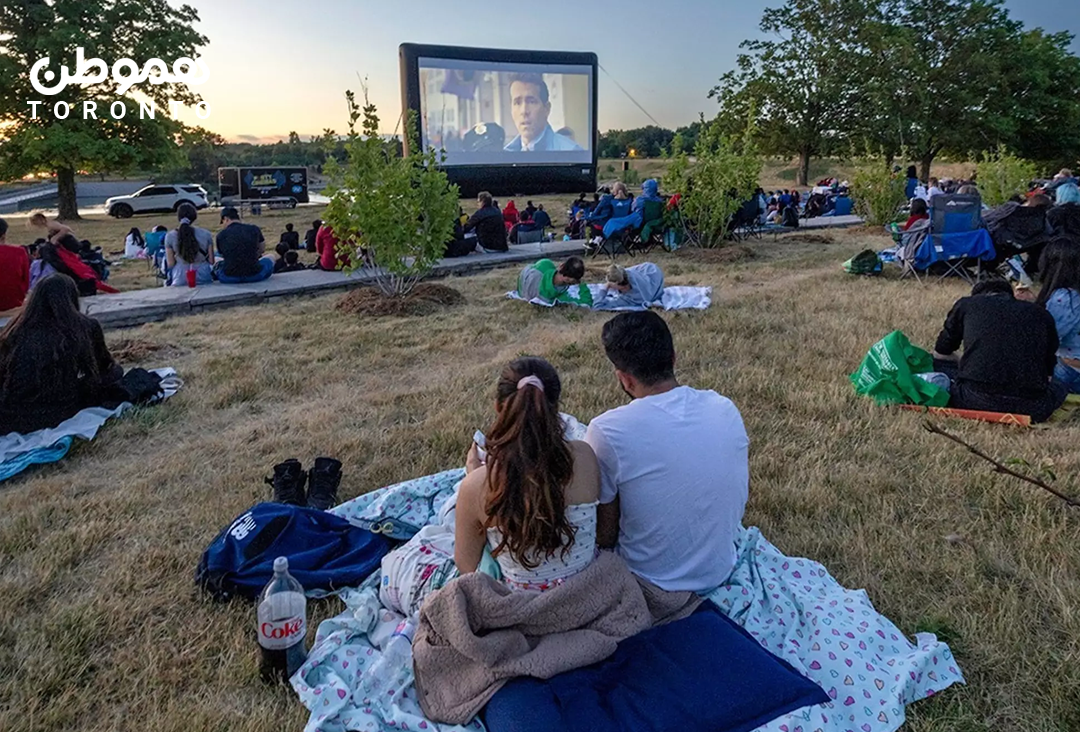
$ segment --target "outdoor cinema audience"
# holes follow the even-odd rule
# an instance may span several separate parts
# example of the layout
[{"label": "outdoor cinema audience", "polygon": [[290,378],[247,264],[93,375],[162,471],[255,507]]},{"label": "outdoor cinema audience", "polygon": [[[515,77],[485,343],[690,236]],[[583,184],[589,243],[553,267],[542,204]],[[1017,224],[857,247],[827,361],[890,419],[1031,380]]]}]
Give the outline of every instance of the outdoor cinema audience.
[{"label": "outdoor cinema audience", "polygon": [[319,255],[318,268],[326,271],[339,271],[351,264],[351,254],[349,246],[339,241],[329,224],[322,224],[318,232],[315,242],[316,251]]},{"label": "outdoor cinema audience", "polygon": [[225,227],[216,235],[217,250],[222,259],[218,274],[219,281],[226,284],[256,283],[267,279],[273,274],[276,261],[279,257],[276,252],[265,254],[265,241],[259,227],[241,222],[238,210],[233,207],[227,207],[221,210],[221,222]]},{"label": "outdoor cinema audience", "polygon": [[600,296],[594,305],[608,309],[647,307],[663,298],[664,286],[664,274],[656,264],[649,262],[644,262],[627,268],[612,263],[606,274],[606,281],[602,287]]},{"label": "outdoor cinema audience", "polygon": [[[523,300],[532,301],[538,299],[550,304],[558,302],[590,306],[594,303],[588,285],[580,284],[586,272],[583,260],[578,257],[570,257],[561,266],[548,259],[543,259],[522,269],[518,279],[517,293]],[[577,285],[577,295],[571,293],[571,287]]]},{"label": "outdoor cinema audience", "polygon": [[1054,377],[1067,386],[1072,393],[1080,393],[1080,242],[1064,238],[1059,238],[1052,241],[1043,252],[1040,266],[1043,282],[1036,304],[1045,308],[1054,320],[1059,341],[1057,353],[1057,363],[1054,370]]},{"label": "outdoor cinema audience", "polygon": [[[487,252],[504,252],[508,251],[507,238],[508,230],[504,223],[504,215],[495,205],[490,193],[483,191],[477,197],[478,210],[473,214],[463,228],[465,236],[464,243],[472,242],[472,248],[482,253]],[[476,237],[468,237],[468,233],[474,233]]]},{"label": "outdoor cinema audience", "polygon": [[16,432],[24,434],[41,429],[55,427],[84,408],[103,404],[106,388],[124,375],[108,351],[100,324],[79,311],[79,297],[75,281],[63,274],[52,274],[42,279],[31,291],[22,310],[12,318],[0,334],[0,435]]},{"label": "outdoor cinema audience", "polygon": [[294,231],[294,225],[291,223],[286,223],[285,230],[281,235],[279,241],[287,245],[288,250],[299,250],[299,232]]},{"label": "outdoor cinema audience", "polygon": [[910,215],[906,223],[902,226],[902,230],[907,231],[917,222],[921,220],[927,220],[929,217],[929,212],[926,200],[920,198],[912,199],[910,210]]},{"label": "outdoor cinema audience", "polygon": [[4,219],[0,219],[0,314],[21,307],[28,291],[30,286],[30,260],[25,248],[7,242],[8,224]]},{"label": "outdoor cinema audience", "polygon": [[304,236],[305,248],[308,253],[314,253],[317,251],[316,244],[317,235],[322,225],[322,221],[317,219],[312,222],[312,228],[307,231]]},{"label": "outdoor cinema audience", "polygon": [[193,271],[195,275],[195,285],[207,285],[213,283],[212,270],[215,260],[213,235],[209,230],[193,225],[198,216],[197,210],[190,204],[183,204],[177,209],[178,227],[165,235],[165,246],[167,273],[166,285],[184,287],[189,285],[188,272]]},{"label": "outdoor cinema audience", "polygon": [[1059,337],[1054,317],[1045,309],[1034,303],[1017,300],[1009,283],[1001,278],[986,278],[974,285],[971,296],[960,299],[949,313],[935,346],[935,370],[947,374],[952,381],[949,406],[960,409],[1029,415],[1034,422],[1045,422],[1064,402],[1068,389],[1063,383],[1053,378],[1058,362]]}]

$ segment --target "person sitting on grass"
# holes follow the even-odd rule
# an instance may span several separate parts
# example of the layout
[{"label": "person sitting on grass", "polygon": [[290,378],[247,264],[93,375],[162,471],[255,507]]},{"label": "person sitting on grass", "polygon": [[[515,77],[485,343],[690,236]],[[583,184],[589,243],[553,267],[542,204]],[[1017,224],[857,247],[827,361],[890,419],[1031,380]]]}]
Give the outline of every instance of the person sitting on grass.
[{"label": "person sitting on grass", "polygon": [[41,212],[32,214],[28,221],[31,227],[42,229],[45,231],[45,238],[51,243],[58,244],[60,237],[66,235],[74,235],[74,231],[66,225],[54,220],[50,220]]},{"label": "person sitting on grass", "polygon": [[1080,244],[1067,238],[1058,238],[1050,242],[1043,252],[1039,269],[1042,274],[1043,284],[1036,304],[1045,308],[1054,320],[1059,341],[1054,376],[1068,387],[1071,393],[1080,393]]},{"label": "person sitting on grass", "polygon": [[605,284],[602,288],[601,293],[593,306],[599,309],[645,308],[662,299],[664,288],[664,274],[656,264],[649,262],[645,262],[626,268],[613,263],[607,271]]},{"label": "person sitting on grass", "polygon": [[908,231],[916,222],[929,219],[929,212],[927,202],[920,198],[912,200],[910,208],[910,215],[905,224],[901,227],[903,231]]},{"label": "person sitting on grass", "polygon": [[288,250],[299,250],[299,233],[294,230],[294,225],[291,223],[286,223],[285,230],[281,235],[279,241],[286,244]]},{"label": "person sitting on grass", "polygon": [[316,244],[317,235],[322,226],[322,221],[317,219],[312,222],[312,228],[307,231],[304,238],[306,251],[310,253],[314,253],[317,251]]},{"label": "person sitting on grass", "polygon": [[0,219],[0,313],[14,310],[21,307],[30,287],[30,262],[27,250],[20,246],[8,243],[6,238],[9,226],[4,219]]},{"label": "person sitting on grass", "polygon": [[533,220],[537,228],[542,231],[552,227],[552,221],[549,214],[544,210],[544,204],[540,204],[533,218]]},{"label": "person sitting on grass", "polygon": [[124,258],[128,259],[145,257],[145,251],[146,245],[142,234],[138,227],[132,227],[125,238]]},{"label": "person sitting on grass", "polygon": [[652,312],[622,313],[606,323],[602,330],[602,342],[621,390],[633,401],[596,417],[590,424],[584,440],[592,447],[600,466],[601,487],[597,517],[598,544],[603,548],[615,548],[634,574],[665,590],[705,593],[725,583],[736,563],[736,542],[748,497],[749,474],[748,455],[749,440],[739,410],[730,400],[713,391],[680,385],[675,374],[676,355],[672,335],[664,319]]},{"label": "person sitting on grass", "polygon": [[115,363],[106,346],[101,325],[79,311],[79,298],[75,282],[64,274],[53,274],[41,280],[31,291],[21,312],[15,315],[0,334],[0,436],[13,432],[24,434],[56,426],[85,408],[102,405],[106,388],[123,377],[123,370]]},{"label": "person sitting on grass", "polygon": [[215,260],[213,235],[209,230],[193,225],[198,216],[198,212],[193,205],[185,203],[177,209],[178,228],[166,234],[164,242],[169,285],[179,287],[188,287],[187,273],[194,270],[197,285],[207,285],[213,283],[212,270]]},{"label": "person sitting on grass", "polygon": [[[593,303],[591,293],[587,285],[580,284],[585,274],[584,261],[578,257],[571,257],[561,265],[557,265],[549,259],[543,259],[532,265],[525,267],[519,275],[517,293],[523,300],[532,301],[538,299],[551,305],[559,302],[590,307]],[[571,294],[570,288],[577,284],[577,296]]]},{"label": "person sitting on grass", "polygon": [[234,207],[225,207],[221,213],[221,223],[225,226],[217,235],[217,250],[222,259],[218,272],[218,278],[221,283],[228,284],[254,283],[266,280],[272,275],[279,256],[276,252],[265,255],[265,241],[259,227],[241,222],[238,210]]},{"label": "person sitting on grass", "polygon": [[480,253],[495,253],[508,251],[507,238],[507,228],[504,224],[504,215],[498,208],[489,192],[483,191],[478,194],[477,201],[477,210],[469,219],[464,226],[465,234],[475,233],[475,238],[467,237],[463,241],[475,241],[475,250]]},{"label": "person sitting on grass", "polygon": [[89,296],[99,293],[109,293],[114,294],[119,291],[104,283],[97,272],[78,255],[84,249],[82,244],[73,234],[67,233],[61,235],[55,244],[47,245],[42,247],[45,251],[42,256],[43,261],[52,266],[56,272],[67,275],[75,281],[80,295]]},{"label": "person sitting on grass", "polygon": [[280,270],[283,273],[307,270],[307,267],[299,260],[299,251],[290,250],[283,255],[283,260],[284,264]]},{"label": "person sitting on grass", "polygon": [[[952,308],[937,339],[934,352],[934,370],[948,375],[952,381],[949,404],[952,408],[1027,415],[1035,422],[1045,422],[1064,403],[1069,387],[1053,378],[1058,361],[1059,338],[1054,318],[1043,308],[1034,303],[1017,300],[1009,283],[1001,277],[987,277],[975,284],[971,296],[960,299]],[[957,352],[963,346],[962,358]]]},{"label": "person sitting on grass", "polygon": [[319,255],[318,268],[327,271],[339,271],[351,265],[351,254],[348,246],[339,241],[332,228],[327,224],[323,224],[316,238],[316,250]]},{"label": "person sitting on grass", "polygon": [[486,437],[486,461],[481,461],[476,444],[471,447],[466,462],[467,477],[461,483],[456,506],[454,560],[461,575],[476,572],[487,544],[502,571],[503,582],[514,590],[543,592],[557,586],[589,565],[596,554],[596,513],[600,487],[598,464],[591,448],[583,442],[567,442],[559,411],[561,384],[556,370],[544,359],[528,357],[515,360],[502,371],[496,390],[496,418]]}]

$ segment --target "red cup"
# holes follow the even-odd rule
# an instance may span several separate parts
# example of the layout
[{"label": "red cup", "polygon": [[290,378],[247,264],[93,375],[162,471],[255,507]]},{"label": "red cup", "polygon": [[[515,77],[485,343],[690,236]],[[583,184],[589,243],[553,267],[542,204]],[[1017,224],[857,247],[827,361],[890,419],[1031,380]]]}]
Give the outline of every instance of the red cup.
[{"label": "red cup", "polygon": [[196,271],[189,269],[186,273],[188,288],[192,288],[196,287]]}]

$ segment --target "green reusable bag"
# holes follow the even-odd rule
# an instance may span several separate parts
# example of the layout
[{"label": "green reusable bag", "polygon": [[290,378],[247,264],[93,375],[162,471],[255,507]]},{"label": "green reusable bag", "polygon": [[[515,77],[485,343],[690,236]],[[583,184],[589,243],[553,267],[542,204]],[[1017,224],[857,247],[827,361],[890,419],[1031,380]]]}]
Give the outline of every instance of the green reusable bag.
[{"label": "green reusable bag", "polygon": [[950,396],[947,391],[916,376],[933,370],[933,359],[929,353],[913,345],[901,331],[894,331],[873,345],[857,371],[849,376],[858,394],[871,397],[879,404],[912,404],[936,407],[946,407]]}]

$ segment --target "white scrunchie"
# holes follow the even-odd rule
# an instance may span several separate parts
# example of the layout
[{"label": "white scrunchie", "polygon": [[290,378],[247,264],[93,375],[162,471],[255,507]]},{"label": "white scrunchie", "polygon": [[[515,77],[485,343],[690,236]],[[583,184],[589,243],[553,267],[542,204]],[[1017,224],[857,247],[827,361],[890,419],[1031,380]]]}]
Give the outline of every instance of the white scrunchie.
[{"label": "white scrunchie", "polygon": [[536,387],[542,392],[544,392],[544,385],[541,379],[534,375],[530,375],[519,380],[516,389],[521,390],[527,386],[531,385]]}]

